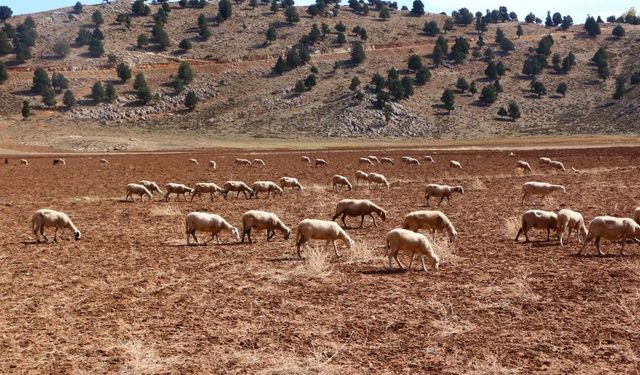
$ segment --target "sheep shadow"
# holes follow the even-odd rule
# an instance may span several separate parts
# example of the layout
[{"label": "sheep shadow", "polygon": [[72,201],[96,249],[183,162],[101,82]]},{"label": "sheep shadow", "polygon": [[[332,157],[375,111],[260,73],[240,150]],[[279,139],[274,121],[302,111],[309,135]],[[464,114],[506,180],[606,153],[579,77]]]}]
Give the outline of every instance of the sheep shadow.
[{"label": "sheep shadow", "polygon": [[50,243],[56,244],[55,242],[51,241],[43,241],[29,240],[27,241],[21,241],[20,243],[24,245],[43,245],[52,244]]},{"label": "sheep shadow", "polygon": [[409,270],[396,268],[391,269],[387,268],[386,268],[381,269],[367,270],[361,272],[362,275],[375,276],[381,276],[390,275],[401,274],[409,272]]},{"label": "sheep shadow", "polygon": [[535,241],[531,241],[527,243],[525,242],[524,244],[533,249],[536,248],[541,248],[554,247],[559,246],[559,242],[552,240],[546,241],[548,240],[539,240]]},{"label": "sheep shadow", "polygon": [[286,257],[278,258],[269,258],[263,259],[267,262],[272,263],[293,262],[296,262],[304,260],[304,258],[302,259],[292,256],[284,256]]},{"label": "sheep shadow", "polygon": [[575,253],[567,255],[567,257],[578,259],[615,259],[636,258],[640,258],[640,254],[633,254],[625,253],[622,257],[619,253],[606,253],[602,255],[595,253],[583,254],[579,254]]}]

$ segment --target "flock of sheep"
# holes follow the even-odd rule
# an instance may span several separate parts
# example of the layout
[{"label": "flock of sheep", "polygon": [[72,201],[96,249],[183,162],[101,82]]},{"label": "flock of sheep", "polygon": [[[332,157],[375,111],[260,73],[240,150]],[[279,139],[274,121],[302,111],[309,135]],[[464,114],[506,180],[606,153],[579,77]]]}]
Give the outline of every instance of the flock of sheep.
[{"label": "flock of sheep", "polygon": [[[582,214],[567,208],[556,212],[537,210],[528,210],[522,215],[520,228],[516,236],[516,242],[523,233],[528,243],[530,229],[546,229],[549,241],[552,229],[563,246],[565,233],[567,242],[575,229],[577,241],[584,243],[578,254],[583,252],[588,243],[595,239],[595,245],[599,254],[603,255],[599,245],[602,238],[623,243],[619,254],[624,255],[625,242],[629,239],[640,244],[640,206],[633,213],[633,219],[602,216],[594,218],[586,228]],[[434,242],[438,231],[447,232],[449,241],[453,242],[457,235],[454,226],[444,213],[436,210],[422,210],[408,213],[404,218],[403,226],[386,233],[386,248],[390,269],[393,258],[401,269],[405,268],[397,257],[400,250],[411,253],[410,270],[415,255],[420,256],[423,268],[426,272],[425,256],[433,270],[438,270],[439,259],[429,238],[417,232],[421,229],[430,231]],[[250,186],[241,181],[228,181],[221,187],[213,183],[197,183],[193,188],[179,183],[166,183],[164,193],[155,182],[145,180],[126,185],[126,200],[147,196],[150,200],[157,191],[167,202],[174,193],[176,200],[181,196],[187,201],[187,193],[192,201],[197,196],[209,194],[211,201],[217,192],[226,199],[229,193],[236,192],[236,199],[242,193],[246,199],[257,197],[259,193],[282,195],[286,188],[302,191],[303,187],[296,178],[284,176],[276,183],[272,181],[256,181]],[[363,227],[365,217],[370,217],[377,228],[374,214],[384,221],[387,216],[387,211],[367,199],[344,199],[338,202],[332,220],[305,219],[299,222],[296,228],[295,244],[299,258],[301,258],[301,247],[311,240],[325,240],[327,246],[332,243],[336,256],[340,257],[336,242],[341,241],[350,249],[355,243],[343,228],[347,227],[345,217],[361,217],[360,227]],[[246,237],[251,244],[251,232],[266,230],[266,240],[270,241],[279,230],[286,241],[292,232],[275,213],[256,210],[249,210],[242,215],[242,232],[218,215],[201,212],[190,212],[185,219],[185,231],[187,244],[191,244],[191,239],[198,243],[196,232],[211,233],[211,240],[215,239],[220,243],[219,233],[227,231],[238,241],[244,242]],[[55,228],[54,241],[58,239],[58,231],[71,231],[75,240],[81,239],[81,233],[65,213],[42,208],[32,215],[33,234],[38,242],[42,239],[49,241],[44,232],[45,227]],[[526,182],[523,186],[522,205],[531,196],[547,197],[554,192],[567,192],[564,186],[540,182]],[[429,184],[424,188],[427,207],[431,197],[450,200],[452,193],[465,194],[462,186]],[[367,181],[370,187],[391,186],[383,174],[356,171],[356,182]],[[395,165],[394,159],[386,157],[367,156],[359,159],[359,165],[389,164]],[[345,186],[349,191],[354,187],[346,177],[336,174],[331,180],[334,192]],[[563,163],[547,158],[540,158],[540,166],[565,171]],[[266,165],[262,159],[235,159],[235,165]],[[420,160],[406,156],[401,158],[401,163],[408,166],[420,166]],[[518,160],[515,167],[531,173],[532,169],[528,162]],[[450,168],[462,169],[461,163],[452,159],[449,163]],[[322,159],[315,159],[315,167],[327,166],[328,162]],[[54,159],[53,165],[66,165],[64,159]],[[209,161],[209,167],[214,170],[218,167],[215,161]],[[303,155],[302,162],[311,164],[311,159]],[[433,163],[435,159],[426,155],[423,160]],[[198,165],[197,159],[189,159],[190,163]],[[106,159],[100,159],[102,164],[110,165]],[[344,227],[335,222],[340,217]],[[28,165],[27,160],[22,160],[21,165]]]}]

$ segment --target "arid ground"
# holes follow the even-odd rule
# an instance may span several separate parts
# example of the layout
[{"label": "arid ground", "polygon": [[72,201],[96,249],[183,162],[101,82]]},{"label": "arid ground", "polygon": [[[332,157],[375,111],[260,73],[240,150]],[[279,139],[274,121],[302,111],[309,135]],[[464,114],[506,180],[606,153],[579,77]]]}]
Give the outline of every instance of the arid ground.
[{"label": "arid ground", "polygon": [[[456,373],[638,373],[640,366],[640,246],[628,245],[626,257],[617,256],[620,244],[602,243],[607,257],[597,257],[591,244],[586,256],[576,257],[579,246],[574,239],[563,248],[540,231],[531,231],[533,244],[514,243],[520,214],[534,205],[520,206],[521,183],[532,180],[562,183],[568,192],[534,204],[549,211],[570,208],[583,212],[587,221],[598,215],[628,216],[640,203],[638,164],[640,148],[626,148],[529,151],[516,151],[516,157],[508,157],[509,151],[358,150],[306,151],[307,156],[325,158],[330,166],[317,169],[299,162],[302,151],[282,151],[251,153],[238,150],[185,153],[109,156],[111,167],[98,164],[102,156],[67,156],[67,166],[53,168],[50,157],[29,157],[29,167],[20,166],[15,157],[0,166],[0,373],[259,373],[263,374]],[[280,233],[268,244],[263,233],[254,233],[255,244],[236,244],[226,232],[221,245],[185,247],[184,215],[200,209],[220,214],[238,227],[242,213],[251,208],[276,212],[292,229],[304,218],[330,219],[340,198],[369,198],[389,211],[388,219],[375,228],[368,218],[363,229],[347,230],[358,245],[350,251],[341,244],[339,260],[319,242],[303,252],[307,260],[297,260],[292,237],[286,242]],[[440,272],[424,272],[415,265],[412,272],[388,272],[384,249],[385,232],[400,225],[405,214],[424,208],[424,182],[461,184],[466,193],[441,206],[460,233],[452,245],[438,237],[437,252],[442,260]],[[274,180],[284,175],[297,177],[306,189],[274,198],[182,201],[123,202],[125,184],[143,179],[183,183]],[[354,179],[358,157],[371,154],[395,157],[433,155],[437,163],[417,167],[377,166],[366,169],[386,174],[392,189],[369,190],[361,184],[351,191],[331,192],[329,182],[334,173]],[[36,245],[30,229],[31,213],[45,207],[66,211],[84,234],[81,240]],[[542,172],[536,160],[547,155],[581,171],[565,174]],[[263,168],[238,168],[233,165],[234,157],[261,158],[268,164]],[[524,176],[513,169],[516,159],[533,163],[534,176]],[[450,159],[460,160],[465,169],[454,173],[446,168]],[[218,171],[207,171],[206,161],[217,160]],[[201,162],[196,168],[186,161],[192,156]],[[355,228],[358,220],[346,221]]]}]

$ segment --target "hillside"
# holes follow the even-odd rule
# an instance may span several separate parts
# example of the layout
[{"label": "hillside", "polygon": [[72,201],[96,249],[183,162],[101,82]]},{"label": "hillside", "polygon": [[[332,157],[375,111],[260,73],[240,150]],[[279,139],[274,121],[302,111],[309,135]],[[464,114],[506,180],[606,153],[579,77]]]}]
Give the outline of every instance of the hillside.
[{"label": "hillside", "polygon": [[[433,66],[431,56],[436,39],[421,32],[425,22],[434,20],[442,27],[447,16],[429,14],[412,18],[407,11],[393,11],[389,20],[381,20],[374,9],[366,16],[355,14],[344,5],[336,16],[312,18],[299,6],[300,22],[293,25],[287,23],[282,9],[275,15],[266,4],[253,9],[247,3],[233,4],[233,16],[218,25],[213,19],[218,12],[217,4],[209,4],[203,9],[182,9],[173,3],[165,28],[172,44],[163,52],[152,44],[144,49],[136,46],[139,34],[149,35],[159,6],[150,4],[151,16],[131,18],[130,30],[116,23],[117,14],[130,14],[129,1],[116,1],[109,4],[85,7],[81,14],[72,14],[71,8],[33,14],[38,34],[32,59],[17,65],[12,54],[3,58],[9,65],[9,80],[0,86],[0,110],[5,116],[8,136],[30,142],[23,132],[34,131],[40,125],[61,125],[57,132],[96,124],[124,134],[134,128],[147,133],[194,135],[198,137],[239,138],[315,138],[319,137],[472,139],[511,136],[597,134],[637,134],[640,129],[638,121],[638,89],[629,85],[629,76],[640,68],[638,61],[640,26],[624,25],[627,35],[619,40],[611,37],[612,23],[601,24],[602,34],[594,38],[588,36],[579,24],[564,31],[559,28],[515,22],[490,24],[483,36],[487,46],[477,48],[478,33],[473,26],[458,25],[444,36],[451,48],[456,37],[464,36],[472,47],[464,63]],[[389,68],[398,69],[400,77],[416,75],[406,67],[410,54],[419,54],[433,76],[424,86],[415,86],[415,94],[407,99],[390,102],[392,113],[387,122],[382,110],[375,107],[376,96],[370,83],[374,73],[379,72],[386,78]],[[567,74],[557,74],[550,67],[537,77],[546,86],[548,94],[539,98],[530,91],[530,78],[521,74],[524,61],[546,34],[554,38],[551,54],[575,54],[576,66]],[[56,108],[43,107],[41,98],[30,93],[33,70],[41,65],[50,73],[63,72],[80,105],[71,110],[65,110],[59,93]],[[499,79],[504,90],[493,105],[480,104],[479,94],[459,93],[454,86],[458,78],[474,81],[479,91],[493,82],[483,74],[488,62],[483,53],[489,47],[496,51],[495,61],[502,61],[509,70]],[[332,31],[311,47],[311,61],[279,76],[271,71],[277,59],[309,32],[314,23],[330,25]],[[139,103],[130,81],[122,85],[107,58],[110,53],[130,66],[135,74],[143,72],[152,91],[160,95],[146,106]],[[74,42],[80,28],[94,29],[91,14],[98,9],[102,12],[105,55],[92,58],[85,47],[75,47]],[[89,95],[96,80],[113,81],[120,97],[115,103],[94,105]],[[369,37],[364,43],[367,59],[356,67],[350,63],[350,45],[360,38],[351,31],[356,25],[365,28]],[[175,94],[171,84],[181,61],[190,62],[196,77],[181,94]],[[610,78],[603,82],[589,61],[599,47],[605,47],[609,55]],[[318,67],[317,85],[300,95],[294,91],[295,82],[308,76],[312,66]],[[519,105],[522,117],[512,122],[499,117],[496,111],[512,101]],[[494,41],[497,26],[514,42],[515,49],[506,55]],[[626,77],[628,92],[620,101],[612,99],[617,75]],[[182,104],[185,93],[192,89],[201,101],[194,112],[188,112]],[[57,58],[51,48],[59,40],[66,40],[73,46],[67,58]],[[455,93],[455,109],[449,113],[443,109],[440,98],[447,87]],[[198,36],[198,16],[206,15],[212,35],[207,41]],[[20,102],[25,99],[31,101],[34,111],[27,124],[20,119]],[[346,24],[348,43],[342,46],[335,43],[337,22]],[[359,78],[364,99],[358,100],[348,86],[355,75]],[[277,27],[277,40],[270,44],[265,43],[265,32],[271,23]],[[193,48],[184,54],[177,46],[184,38],[192,40]],[[568,90],[564,98],[554,93],[559,82],[566,82]],[[11,18],[6,22],[16,25],[24,21],[25,16]],[[524,36],[516,37],[517,25],[522,25]],[[481,57],[472,57],[475,48]]]}]

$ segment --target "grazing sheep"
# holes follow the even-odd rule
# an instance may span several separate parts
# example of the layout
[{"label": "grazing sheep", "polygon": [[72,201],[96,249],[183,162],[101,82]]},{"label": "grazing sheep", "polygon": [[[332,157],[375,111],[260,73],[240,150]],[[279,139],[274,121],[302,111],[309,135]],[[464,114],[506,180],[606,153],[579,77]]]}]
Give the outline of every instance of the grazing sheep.
[{"label": "grazing sheep", "polygon": [[634,210],[634,221],[639,224],[640,224],[640,207],[639,207]]},{"label": "grazing sheep", "polygon": [[568,228],[567,243],[568,243],[571,235],[571,231],[575,229],[578,242],[582,242],[581,239],[581,234],[587,235],[587,230],[585,226],[583,216],[579,213],[575,211],[568,209],[563,209],[558,212],[557,216],[558,224],[557,230],[561,246],[563,246],[563,236]]},{"label": "grazing sheep", "polygon": [[365,157],[360,157],[359,160],[359,165],[373,165],[373,162],[369,159]]},{"label": "grazing sheep", "polygon": [[516,155],[512,152],[510,152],[508,156],[511,157],[515,157]]},{"label": "grazing sheep", "polygon": [[128,200],[130,196],[133,201],[135,201],[133,195],[139,195],[142,201],[143,199],[146,194],[149,198],[150,201],[152,198],[152,194],[144,185],[132,183],[126,186],[126,194],[125,201],[129,201]]},{"label": "grazing sheep", "polygon": [[100,159],[100,163],[103,164],[108,165],[106,166],[110,166],[110,162],[106,159]]},{"label": "grazing sheep", "polygon": [[66,165],[66,161],[64,159],[60,158],[59,159],[55,159],[53,160],[53,164],[54,166],[59,165]]},{"label": "grazing sheep", "polygon": [[58,242],[58,238],[57,236],[58,230],[62,230],[63,233],[66,230],[71,230],[76,241],[81,239],[81,233],[65,213],[48,209],[39,209],[32,216],[32,230],[37,242],[41,242],[39,237],[43,237],[46,243],[48,240],[44,232],[46,227],[55,227],[54,238],[54,242]]},{"label": "grazing sheep", "polygon": [[183,184],[175,183],[169,183],[165,185],[166,194],[165,192],[165,201],[169,202],[170,194],[176,194],[176,202],[181,194],[187,201],[186,193],[193,194],[194,189],[187,186]]},{"label": "grazing sheep", "polygon": [[252,165],[251,161],[250,161],[246,159],[237,158],[235,159],[235,163],[237,166],[246,165],[250,166]]},{"label": "grazing sheep", "polygon": [[346,186],[348,191],[352,190],[352,185],[346,177],[339,175],[334,175],[332,178],[333,187],[333,191],[335,191],[339,190],[340,186]]},{"label": "grazing sheep", "polygon": [[420,164],[419,160],[416,159],[411,157],[407,157],[407,159],[405,159],[404,163],[408,164],[406,165],[411,165],[420,166]]},{"label": "grazing sheep", "polygon": [[464,194],[464,190],[462,186],[453,186],[433,184],[428,184],[425,189],[426,206],[429,207],[429,201],[431,196],[441,198],[438,204],[438,207],[446,197],[448,203],[450,204],[450,199],[451,195],[455,192],[462,194]]},{"label": "grazing sheep", "polygon": [[427,255],[431,267],[436,271],[439,269],[439,258],[436,254],[430,242],[423,234],[417,233],[404,229],[397,228],[390,231],[386,237],[386,244],[389,261],[389,269],[392,269],[392,257],[401,269],[405,269],[404,265],[399,261],[398,256],[399,249],[411,252],[411,260],[408,268],[411,269],[414,256],[416,254],[420,255],[421,260],[424,272],[428,272],[424,261],[424,256]]},{"label": "grazing sheep", "polygon": [[190,163],[195,165],[199,165],[198,161],[195,159],[192,158],[190,159],[189,160]]},{"label": "grazing sheep", "polygon": [[393,159],[388,157],[382,157],[380,160],[381,164],[388,164],[395,165],[395,163]]},{"label": "grazing sheep", "polygon": [[516,168],[519,168],[525,171],[533,172],[532,171],[532,169],[529,163],[525,161],[520,160],[516,162]]},{"label": "grazing sheep", "polygon": [[[242,192],[246,199],[249,199],[256,194],[247,184],[241,181],[227,181],[223,186],[223,195],[226,200],[229,192],[232,191],[237,192],[236,200],[238,198],[240,193]],[[247,197],[247,192],[249,194]]]},{"label": "grazing sheep", "polygon": [[378,187],[383,184],[387,187],[385,188],[390,188],[390,185],[384,175],[376,173],[371,173],[367,175],[367,180],[369,183],[369,189],[371,189],[371,185],[373,182],[374,186],[378,186]]},{"label": "grazing sheep", "polygon": [[294,190],[297,188],[300,192],[304,189],[296,178],[288,177],[284,176],[279,179],[279,183],[280,187],[284,190],[285,188],[290,187]]},{"label": "grazing sheep", "polygon": [[21,159],[20,161],[21,165],[28,166],[29,164],[27,160],[25,159]]},{"label": "grazing sheep", "polygon": [[450,242],[453,242],[457,236],[457,232],[452,224],[445,214],[439,211],[414,211],[405,216],[403,223],[403,228],[409,230],[416,232],[420,229],[432,230],[432,236],[434,243],[436,240],[436,231],[441,231],[445,230],[448,234]]},{"label": "grazing sheep", "polygon": [[137,183],[141,185],[142,185],[153,194],[153,193],[157,192],[162,195],[163,193],[160,189],[158,185],[154,182],[145,180],[142,180]]},{"label": "grazing sheep", "polygon": [[261,159],[254,159],[253,161],[254,165],[264,166],[266,165],[264,161]]},{"label": "grazing sheep", "polygon": [[432,156],[424,156],[423,158],[425,159],[423,160],[433,163],[435,162]]},{"label": "grazing sheep", "polygon": [[217,168],[217,163],[215,161],[211,160],[210,160],[208,164],[210,169],[215,171]]},{"label": "grazing sheep", "polygon": [[212,237],[209,241],[205,241],[206,244],[215,238],[217,240],[217,244],[220,244],[219,233],[223,230],[227,230],[235,237],[236,241],[240,240],[239,232],[238,229],[229,224],[225,219],[218,215],[200,212],[190,212],[185,219],[186,228],[185,232],[187,237],[187,245],[190,245],[190,237],[191,235],[197,244],[199,243],[195,233],[198,231],[211,233]]},{"label": "grazing sheep", "polygon": [[411,159],[413,159],[412,157],[406,156],[402,156],[400,159],[400,163],[401,165],[406,164],[408,164]]},{"label": "grazing sheep", "polygon": [[522,216],[522,224],[514,240],[517,241],[522,233],[524,233],[526,241],[524,242],[530,242],[528,235],[528,231],[533,228],[538,229],[547,229],[547,241],[550,241],[550,230],[556,230],[556,234],[558,234],[558,218],[556,213],[548,211],[536,210],[528,210]]},{"label": "grazing sheep", "polygon": [[563,164],[559,161],[551,160],[548,164],[548,166],[554,169],[561,170],[563,171],[561,172],[566,172],[566,170]]},{"label": "grazing sheep", "polygon": [[621,218],[606,216],[600,216],[595,218],[590,222],[588,232],[583,245],[577,255],[581,254],[589,243],[595,238],[595,244],[599,255],[605,255],[600,249],[600,239],[602,238],[613,241],[622,241],[620,252],[621,256],[625,255],[624,250],[626,240],[630,239],[637,243],[640,243],[640,225],[629,218]]},{"label": "grazing sheep", "polygon": [[267,242],[269,242],[274,235],[276,230],[281,231],[286,241],[288,239],[291,231],[279,218],[276,214],[269,212],[255,210],[251,210],[244,213],[242,217],[243,227],[242,238],[241,242],[244,242],[245,234],[248,238],[248,242],[252,244],[251,233],[252,230],[261,230],[266,229],[267,233],[266,234]]},{"label": "grazing sheep", "polygon": [[368,173],[359,170],[355,172],[356,182],[357,183],[359,183],[360,180],[368,181]]},{"label": "grazing sheep", "polygon": [[533,195],[537,195],[545,197],[556,191],[560,191],[566,194],[566,188],[561,185],[556,185],[547,183],[537,182],[526,182],[523,186],[523,191],[522,204],[523,206],[526,198]]},{"label": "grazing sheep", "polygon": [[316,169],[319,166],[327,166],[328,164],[328,162],[323,159],[315,159],[315,163]]},{"label": "grazing sheep", "polygon": [[551,161],[551,159],[547,157],[540,157],[539,159],[539,163],[541,167],[547,166]]},{"label": "grazing sheep", "polygon": [[374,161],[379,164],[380,162],[380,161],[376,156],[370,155],[366,157],[368,158],[368,159],[372,161]]},{"label": "grazing sheep", "polygon": [[571,169],[574,173],[579,174],[581,173],[581,170],[576,169],[575,167],[571,167]]},{"label": "grazing sheep", "polygon": [[354,199],[344,199],[339,201],[337,205],[335,214],[332,219],[334,222],[340,215],[344,226],[346,229],[347,227],[345,220],[346,216],[354,217],[361,216],[361,221],[360,228],[362,228],[365,216],[369,216],[372,218],[374,226],[377,227],[373,213],[375,213],[380,217],[382,221],[386,221],[386,211],[369,200],[363,199],[364,200]]},{"label": "grazing sheep", "polygon": [[342,240],[345,245],[350,249],[355,243],[349,236],[337,223],[330,221],[311,219],[305,219],[298,223],[296,234],[296,244],[298,256],[302,260],[300,249],[305,243],[312,239],[326,240],[326,246],[328,247],[329,243],[333,243],[334,250],[337,257],[340,256],[337,249],[336,242],[338,240]]},{"label": "grazing sheep", "polygon": [[224,193],[223,189],[218,186],[217,184],[213,183],[197,183],[194,187],[194,191],[191,197],[191,201],[193,201],[195,197],[199,195],[201,200],[203,200],[202,195],[208,193],[210,194],[210,200],[213,201],[214,193],[218,192],[222,194]]},{"label": "grazing sheep", "polygon": [[453,160],[451,160],[449,164],[449,167],[455,169],[463,169],[463,168],[460,162]]},{"label": "grazing sheep", "polygon": [[275,183],[271,181],[256,181],[252,186],[253,191],[256,198],[258,198],[259,192],[267,192],[267,198],[269,198],[272,192],[275,196],[276,194],[283,195],[283,189]]},{"label": "grazing sheep", "polygon": [[310,158],[307,156],[302,156],[301,159],[302,162],[306,162],[306,163],[310,164],[311,162]]}]

